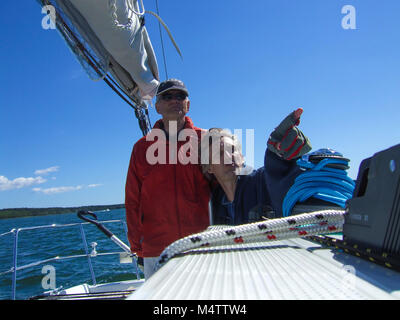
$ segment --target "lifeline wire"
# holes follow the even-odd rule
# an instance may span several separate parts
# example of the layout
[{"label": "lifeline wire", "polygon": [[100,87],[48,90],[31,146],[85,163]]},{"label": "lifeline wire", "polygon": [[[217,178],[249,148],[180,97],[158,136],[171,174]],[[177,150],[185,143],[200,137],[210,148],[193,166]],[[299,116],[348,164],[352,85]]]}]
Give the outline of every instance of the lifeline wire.
[{"label": "lifeline wire", "polygon": [[185,251],[206,246],[228,244],[235,244],[248,243],[256,241],[271,241],[296,237],[301,237],[324,233],[341,232],[344,221],[345,210],[323,210],[317,212],[301,214],[289,217],[269,220],[243,225],[226,227],[216,230],[211,230],[188,236],[176,241],[166,248],[161,254],[155,268],[156,270],[173,257]]}]

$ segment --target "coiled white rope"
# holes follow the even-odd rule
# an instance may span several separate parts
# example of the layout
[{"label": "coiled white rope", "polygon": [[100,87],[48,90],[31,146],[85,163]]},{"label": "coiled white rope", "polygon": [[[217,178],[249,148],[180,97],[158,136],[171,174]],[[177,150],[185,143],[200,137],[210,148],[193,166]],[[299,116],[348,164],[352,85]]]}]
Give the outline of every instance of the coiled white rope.
[{"label": "coiled white rope", "polygon": [[161,254],[155,267],[155,270],[159,269],[162,265],[175,256],[188,250],[203,247],[217,246],[231,244],[238,244],[265,241],[272,241],[309,236],[324,233],[324,234],[342,231],[345,211],[343,210],[323,210],[310,213],[306,213],[283,218],[267,220],[259,222],[244,225],[224,227],[220,229],[207,231],[185,237],[176,241],[166,248]]}]

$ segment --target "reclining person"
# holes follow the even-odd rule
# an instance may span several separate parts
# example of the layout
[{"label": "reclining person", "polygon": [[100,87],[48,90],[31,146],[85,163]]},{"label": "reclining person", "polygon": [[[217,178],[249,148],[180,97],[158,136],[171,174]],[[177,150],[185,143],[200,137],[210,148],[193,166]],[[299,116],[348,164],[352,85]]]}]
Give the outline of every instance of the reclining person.
[{"label": "reclining person", "polygon": [[[237,138],[228,131],[217,128],[210,129],[202,139],[201,145],[202,169],[204,174],[217,182],[213,188],[211,197],[213,217],[213,224],[220,224],[235,225],[248,223],[250,211],[258,206],[267,206],[272,207],[275,217],[282,217],[282,203],[285,195],[292,185],[296,177],[302,172],[296,163],[297,159],[311,150],[310,140],[297,128],[303,110],[299,108],[284,119],[277,128],[273,131],[268,140],[264,161],[264,166],[247,174],[243,175],[244,161]],[[204,155],[209,155],[208,161],[204,161]]]}]

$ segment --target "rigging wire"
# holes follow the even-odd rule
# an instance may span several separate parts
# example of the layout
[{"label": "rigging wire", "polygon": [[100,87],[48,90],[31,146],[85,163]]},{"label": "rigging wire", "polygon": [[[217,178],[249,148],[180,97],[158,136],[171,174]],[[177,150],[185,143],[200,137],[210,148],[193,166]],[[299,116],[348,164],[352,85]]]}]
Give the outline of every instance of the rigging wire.
[{"label": "rigging wire", "polygon": [[[168,79],[168,72],[167,68],[165,52],[164,48],[164,44],[162,34],[161,22],[159,20],[159,30],[161,42],[162,51],[163,55],[164,68],[166,76],[166,79]],[[159,13],[158,0],[156,0],[156,7],[158,17],[160,15]]]}]

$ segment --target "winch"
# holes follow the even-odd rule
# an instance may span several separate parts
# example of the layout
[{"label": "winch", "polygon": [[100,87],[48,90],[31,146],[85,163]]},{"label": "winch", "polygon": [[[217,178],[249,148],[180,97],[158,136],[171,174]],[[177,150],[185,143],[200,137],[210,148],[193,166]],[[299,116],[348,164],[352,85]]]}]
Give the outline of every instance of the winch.
[{"label": "winch", "polygon": [[353,197],[347,201],[345,220],[343,228],[343,233],[344,241],[353,246],[360,246],[365,248],[371,252],[385,256],[389,255],[396,259],[400,259],[400,149],[400,143],[390,148],[377,153],[361,162]]}]

